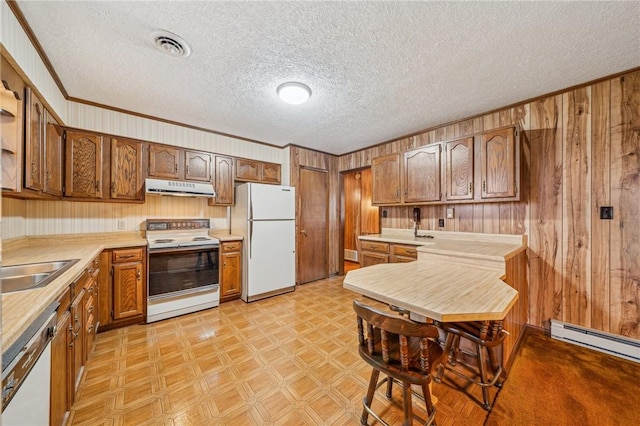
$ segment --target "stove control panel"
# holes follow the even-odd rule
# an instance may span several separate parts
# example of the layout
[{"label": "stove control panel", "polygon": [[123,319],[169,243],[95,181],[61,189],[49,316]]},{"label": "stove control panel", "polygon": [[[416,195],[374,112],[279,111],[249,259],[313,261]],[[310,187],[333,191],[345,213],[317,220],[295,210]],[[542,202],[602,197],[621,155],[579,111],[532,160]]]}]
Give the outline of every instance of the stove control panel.
[{"label": "stove control panel", "polygon": [[146,222],[146,229],[149,231],[161,231],[184,230],[191,230],[210,229],[210,219],[177,219],[173,220],[153,219],[148,219]]}]

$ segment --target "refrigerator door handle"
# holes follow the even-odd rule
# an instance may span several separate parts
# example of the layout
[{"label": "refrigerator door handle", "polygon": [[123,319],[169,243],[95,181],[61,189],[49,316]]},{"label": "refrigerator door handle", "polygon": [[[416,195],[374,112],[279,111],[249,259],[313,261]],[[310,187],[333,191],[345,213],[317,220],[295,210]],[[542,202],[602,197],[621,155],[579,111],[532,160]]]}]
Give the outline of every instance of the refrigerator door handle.
[{"label": "refrigerator door handle", "polygon": [[249,257],[251,260],[252,256],[252,244],[253,226],[253,221],[251,220],[249,220]]}]

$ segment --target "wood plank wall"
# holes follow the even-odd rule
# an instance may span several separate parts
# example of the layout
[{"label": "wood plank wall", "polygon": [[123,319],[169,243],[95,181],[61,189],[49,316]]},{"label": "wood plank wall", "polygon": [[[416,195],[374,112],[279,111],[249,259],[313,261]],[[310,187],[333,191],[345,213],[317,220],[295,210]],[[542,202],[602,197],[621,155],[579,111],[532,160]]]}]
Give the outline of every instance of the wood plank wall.
[{"label": "wood plank wall", "polygon": [[[438,219],[445,217],[445,206],[423,206],[421,228],[465,232],[528,234],[529,323],[549,329],[551,318],[633,338],[640,339],[640,70],[489,114],[433,129],[419,135],[393,141],[339,157],[338,164],[340,172],[368,167],[374,157],[511,125],[522,128],[522,201],[511,203],[468,204],[455,206],[455,218],[445,220],[445,228],[438,228]],[[411,206],[405,207],[385,207],[388,217],[382,219],[382,227],[411,228]],[[600,206],[614,206],[614,220],[600,220]]]}]

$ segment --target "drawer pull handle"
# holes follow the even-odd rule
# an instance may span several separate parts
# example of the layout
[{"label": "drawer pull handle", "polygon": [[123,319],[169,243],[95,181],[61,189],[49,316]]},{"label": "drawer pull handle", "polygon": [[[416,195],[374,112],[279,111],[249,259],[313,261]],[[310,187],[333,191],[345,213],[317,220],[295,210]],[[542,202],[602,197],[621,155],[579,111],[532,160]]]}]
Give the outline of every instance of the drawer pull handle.
[{"label": "drawer pull handle", "polygon": [[119,255],[118,257],[122,259],[126,259],[135,257],[135,255],[131,254],[127,255]]}]

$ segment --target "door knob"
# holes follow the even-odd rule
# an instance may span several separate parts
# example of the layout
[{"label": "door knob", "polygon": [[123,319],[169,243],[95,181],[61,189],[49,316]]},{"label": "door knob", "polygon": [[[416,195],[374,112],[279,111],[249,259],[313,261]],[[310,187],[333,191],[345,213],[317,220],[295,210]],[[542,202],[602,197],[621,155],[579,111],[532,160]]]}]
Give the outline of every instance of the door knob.
[{"label": "door knob", "polygon": [[301,230],[300,232],[305,236],[307,236],[306,230]]}]

